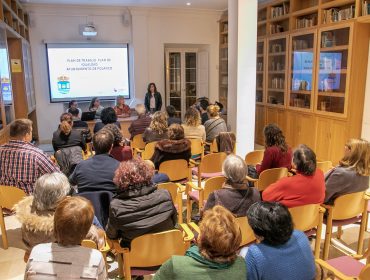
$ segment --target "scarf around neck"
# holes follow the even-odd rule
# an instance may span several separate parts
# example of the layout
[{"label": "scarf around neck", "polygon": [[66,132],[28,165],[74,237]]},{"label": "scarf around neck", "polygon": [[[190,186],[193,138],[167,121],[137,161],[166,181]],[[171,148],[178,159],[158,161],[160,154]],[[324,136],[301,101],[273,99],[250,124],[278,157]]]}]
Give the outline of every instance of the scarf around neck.
[{"label": "scarf around neck", "polygon": [[198,246],[194,245],[193,245],[186,251],[185,255],[190,257],[199,262],[207,266],[212,269],[226,269],[230,267],[232,263],[219,263],[211,261],[206,259],[200,254]]}]

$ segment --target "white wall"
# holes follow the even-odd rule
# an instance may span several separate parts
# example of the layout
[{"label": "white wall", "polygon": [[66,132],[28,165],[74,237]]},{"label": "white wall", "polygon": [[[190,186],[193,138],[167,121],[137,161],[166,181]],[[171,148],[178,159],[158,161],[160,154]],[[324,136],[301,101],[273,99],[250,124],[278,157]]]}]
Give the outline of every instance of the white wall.
[{"label": "white wall", "polygon": [[209,45],[209,82],[210,100],[218,100],[218,20],[220,16],[220,12],[170,9],[156,9],[130,8],[133,23],[128,27],[123,25],[123,14],[128,11],[123,7],[113,7],[107,8],[103,7],[36,5],[27,5],[27,9],[30,13],[31,22],[30,35],[37,106],[37,117],[40,142],[50,142],[52,133],[56,128],[59,116],[64,108],[64,104],[50,104],[49,99],[45,46],[43,42],[80,42],[85,41],[79,34],[79,25],[92,21],[97,26],[98,35],[94,42],[129,42],[131,46],[131,61],[133,69],[133,81],[132,85],[133,93],[135,99],[133,103],[142,102],[148,82],[155,82],[164,99],[165,84],[164,49],[164,44],[204,44]]},{"label": "white wall", "polygon": [[367,80],[366,85],[365,96],[364,111],[363,115],[362,132],[362,138],[367,139],[369,142],[370,140],[370,51],[369,53],[367,75]]}]

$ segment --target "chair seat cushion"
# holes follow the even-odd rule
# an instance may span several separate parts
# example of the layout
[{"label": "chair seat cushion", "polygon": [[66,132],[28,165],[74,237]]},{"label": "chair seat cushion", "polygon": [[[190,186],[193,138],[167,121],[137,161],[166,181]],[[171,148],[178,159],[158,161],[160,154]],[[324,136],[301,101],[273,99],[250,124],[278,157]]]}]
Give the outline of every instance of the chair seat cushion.
[{"label": "chair seat cushion", "polygon": [[[201,178],[212,178],[214,177],[221,176],[224,174],[221,172],[216,172],[212,173],[201,173]],[[198,176],[198,169],[197,167],[193,167],[192,170],[192,174]]]},{"label": "chair seat cushion", "polygon": [[341,257],[335,258],[327,261],[329,264],[344,274],[351,277],[358,277],[361,271],[364,266],[362,263],[348,256],[343,256]]},{"label": "chair seat cushion", "polygon": [[[334,225],[332,226],[342,226],[356,223],[360,221],[361,221],[361,216],[357,216],[359,217],[355,217],[343,220],[333,220],[332,224]],[[327,224],[327,220],[325,217],[324,222],[324,224]]]}]

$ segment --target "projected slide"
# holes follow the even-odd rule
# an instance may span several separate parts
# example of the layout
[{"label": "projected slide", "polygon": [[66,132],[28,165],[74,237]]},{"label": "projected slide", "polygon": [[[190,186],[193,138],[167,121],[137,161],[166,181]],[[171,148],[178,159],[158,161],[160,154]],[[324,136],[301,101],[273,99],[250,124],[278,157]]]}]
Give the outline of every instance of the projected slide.
[{"label": "projected slide", "polygon": [[64,102],[72,99],[83,100],[89,100],[93,97],[98,97],[101,99],[113,99],[118,95],[122,95],[129,98],[128,56],[127,45],[103,44],[93,44],[89,45],[83,44],[47,44],[48,68],[49,76],[50,98],[51,102]]}]

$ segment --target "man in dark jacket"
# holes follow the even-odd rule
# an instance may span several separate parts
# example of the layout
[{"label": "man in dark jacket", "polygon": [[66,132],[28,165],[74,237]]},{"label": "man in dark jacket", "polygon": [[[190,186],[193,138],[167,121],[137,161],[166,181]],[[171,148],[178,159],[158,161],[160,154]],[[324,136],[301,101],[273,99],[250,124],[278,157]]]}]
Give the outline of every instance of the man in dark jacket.
[{"label": "man in dark jacket", "polygon": [[136,105],[135,109],[138,115],[138,119],[133,121],[128,129],[131,135],[130,139],[132,140],[134,136],[140,134],[144,133],[145,129],[150,125],[152,119],[148,116],[146,114],[146,110],[143,104],[140,104]]},{"label": "man in dark jacket", "polygon": [[112,148],[114,139],[112,134],[106,131],[97,132],[93,137],[93,145],[96,155],[89,159],[81,162],[76,166],[74,171],[69,178],[70,183],[77,186],[79,193],[101,190],[110,191],[114,193],[118,190],[113,181],[114,174],[120,163],[108,154]]}]

